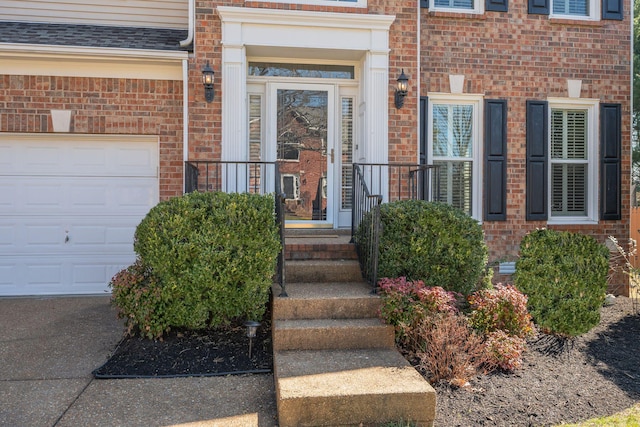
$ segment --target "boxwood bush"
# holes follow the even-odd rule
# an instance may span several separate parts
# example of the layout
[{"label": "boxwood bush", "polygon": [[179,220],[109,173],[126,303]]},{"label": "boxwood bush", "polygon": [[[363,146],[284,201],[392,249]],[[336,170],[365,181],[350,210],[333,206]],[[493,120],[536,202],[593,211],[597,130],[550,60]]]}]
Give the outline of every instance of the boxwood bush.
[{"label": "boxwood bush", "polygon": [[[194,329],[219,326],[235,320],[261,320],[265,312],[280,247],[278,229],[275,222],[273,197],[250,194],[202,193],[196,192],[161,202],[151,210],[138,226],[135,233],[134,248],[142,264],[152,277],[154,286],[159,288],[159,297],[144,299],[153,305],[154,323],[136,325],[147,336],[158,336],[171,327]],[[128,310],[149,312],[149,308],[130,303]],[[126,312],[121,314],[136,323],[142,316]],[[141,287],[148,286],[149,280],[138,280]],[[123,303],[118,307],[123,311]]]},{"label": "boxwood bush", "polygon": [[[481,286],[488,255],[483,233],[479,223],[461,210],[444,203],[415,200],[408,200],[384,204],[380,206],[381,227],[378,277],[405,277],[410,280],[422,280],[427,287],[440,286],[446,290],[460,293],[466,296]],[[371,220],[371,216],[366,216],[358,228],[357,241],[360,247],[366,246],[368,237],[367,229]]]},{"label": "boxwood bush", "polygon": [[520,257],[516,263],[516,271],[514,276],[515,286],[528,296],[528,309],[535,322],[543,331],[565,337],[573,337],[587,332],[600,322],[600,309],[605,299],[607,274],[609,267],[609,252],[605,245],[598,243],[593,237],[577,233],[544,229],[531,232],[522,239],[520,247]]}]

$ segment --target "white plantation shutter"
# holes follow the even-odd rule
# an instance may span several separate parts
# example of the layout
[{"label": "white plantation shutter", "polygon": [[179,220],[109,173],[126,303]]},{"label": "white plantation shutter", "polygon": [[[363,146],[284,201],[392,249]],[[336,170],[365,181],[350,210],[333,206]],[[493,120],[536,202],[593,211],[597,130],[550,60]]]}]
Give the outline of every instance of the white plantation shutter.
[{"label": "white plantation shutter", "polygon": [[261,122],[262,112],[262,95],[252,94],[249,97],[249,136],[250,158],[251,161],[261,161],[261,154],[262,128]]},{"label": "white plantation shutter", "polygon": [[586,0],[553,0],[553,14],[562,15],[587,16],[589,15],[589,2]]},{"label": "white plantation shutter", "polygon": [[587,129],[587,110],[572,110],[552,109],[551,114],[551,214],[558,216],[587,216],[587,179],[588,163],[587,150],[588,146]]},{"label": "white plantation shutter", "polygon": [[351,203],[353,183],[353,174],[352,170],[353,156],[353,98],[343,96],[341,104],[341,137],[342,141],[341,146],[341,153],[342,175],[341,173],[342,185],[341,203],[343,209],[351,209]]},{"label": "white plantation shutter", "polygon": [[474,109],[473,105],[440,104],[433,105],[433,147],[434,165],[439,165],[439,180],[434,181],[434,186],[439,182],[439,188],[433,188],[440,193],[440,201],[461,209],[471,215],[472,211],[473,167],[473,119]]},{"label": "white plantation shutter", "polygon": [[[451,161],[447,162],[434,161],[434,165],[438,165],[440,189],[439,190],[440,197],[438,201],[446,203],[460,209],[471,215],[472,203],[472,190],[473,186],[472,173],[472,161],[458,162]],[[435,190],[434,188],[434,194],[438,194]]]},{"label": "white plantation shutter", "polygon": [[466,9],[474,9],[474,4],[473,0],[434,0],[434,5],[437,7],[451,8]]}]

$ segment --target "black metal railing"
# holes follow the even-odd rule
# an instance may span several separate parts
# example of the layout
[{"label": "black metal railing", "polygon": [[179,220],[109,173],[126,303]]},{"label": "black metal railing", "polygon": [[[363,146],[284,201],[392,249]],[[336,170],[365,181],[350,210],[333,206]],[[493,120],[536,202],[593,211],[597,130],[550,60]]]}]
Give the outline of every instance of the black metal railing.
[{"label": "black metal railing", "polygon": [[219,191],[229,193],[275,194],[275,201],[274,212],[280,236],[281,250],[278,256],[276,279],[281,288],[280,296],[287,296],[285,285],[285,264],[284,260],[285,246],[284,223],[284,194],[282,193],[279,166],[277,162],[235,161],[186,161],[185,166],[185,193],[196,191],[205,192]]},{"label": "black metal railing", "polygon": [[[360,165],[354,163],[353,168],[352,211],[352,240],[356,245],[361,268],[364,277],[372,286],[375,292],[377,285],[377,277],[379,246],[380,222],[380,205],[383,199],[381,195],[372,195],[369,190],[361,169]],[[370,214],[370,220],[367,224],[365,229],[361,230],[361,233],[355,233],[367,214]]]},{"label": "black metal railing", "polygon": [[[400,164],[360,163],[353,165],[352,214],[352,221],[351,230],[352,240],[356,245],[363,275],[376,292],[377,288],[377,278],[380,232],[381,234],[380,206],[384,200],[382,193],[387,194],[388,201],[407,200],[440,200],[440,188],[438,166],[430,165]],[[370,215],[365,229],[358,231],[359,227],[366,215]]]}]

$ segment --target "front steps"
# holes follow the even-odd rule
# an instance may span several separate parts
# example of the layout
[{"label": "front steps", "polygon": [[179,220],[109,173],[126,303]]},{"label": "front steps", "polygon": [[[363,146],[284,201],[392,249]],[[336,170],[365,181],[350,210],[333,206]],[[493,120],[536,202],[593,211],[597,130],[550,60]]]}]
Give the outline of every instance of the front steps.
[{"label": "front steps", "polygon": [[[378,316],[380,298],[371,294],[371,288],[362,280],[355,251],[345,235],[338,235],[332,230],[323,235],[287,236],[286,260],[287,296],[274,298],[272,327],[274,356],[274,372],[279,422],[279,427],[308,426],[376,426],[386,422],[413,421],[416,425],[431,426],[435,417],[435,391],[411,365],[395,350],[393,328],[383,323]],[[279,295],[279,287],[275,285],[273,295]]]}]

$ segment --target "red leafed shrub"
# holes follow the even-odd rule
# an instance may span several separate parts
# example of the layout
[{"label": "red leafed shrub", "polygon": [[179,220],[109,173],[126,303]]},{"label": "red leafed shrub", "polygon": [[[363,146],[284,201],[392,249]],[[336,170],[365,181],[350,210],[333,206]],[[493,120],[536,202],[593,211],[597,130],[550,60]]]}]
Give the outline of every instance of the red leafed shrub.
[{"label": "red leafed shrub", "polygon": [[472,330],[464,316],[449,314],[423,320],[418,326],[411,331],[408,341],[414,351],[408,355],[417,359],[419,369],[421,369],[432,384],[445,380],[456,386],[464,385],[472,377],[477,373],[478,368],[484,365],[486,354],[483,343],[483,339]]},{"label": "red leafed shrub", "polygon": [[458,312],[456,305],[456,294],[439,287],[427,287],[422,280],[408,281],[405,277],[395,278],[383,278],[378,282],[383,303],[381,309],[381,317],[389,324],[393,325],[396,330],[396,339],[399,343],[403,342],[407,330],[414,328],[424,319],[432,315],[440,313],[447,314],[453,314]]},{"label": "red leafed shrub", "polygon": [[486,356],[484,367],[491,371],[498,368],[507,371],[512,371],[522,366],[522,355],[526,346],[525,340],[521,337],[511,336],[501,329],[493,332],[489,333],[484,344],[485,348]]},{"label": "red leafed shrub", "polygon": [[531,317],[527,309],[527,297],[511,285],[503,285],[499,284],[493,289],[484,289],[476,292],[468,298],[471,308],[469,319],[472,326],[485,334],[489,334],[496,331],[503,331],[509,335],[522,338],[529,336],[533,331]]},{"label": "red leafed shrub", "polygon": [[151,339],[159,337],[170,328],[162,320],[164,314],[162,300],[162,293],[161,286],[149,267],[138,259],[134,264],[118,272],[112,279],[109,285],[112,289],[112,300],[118,311],[118,317],[126,319],[127,333],[132,334],[138,332],[143,336]]}]

